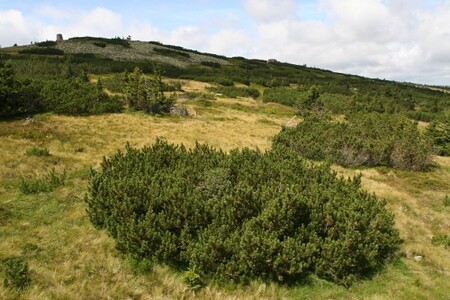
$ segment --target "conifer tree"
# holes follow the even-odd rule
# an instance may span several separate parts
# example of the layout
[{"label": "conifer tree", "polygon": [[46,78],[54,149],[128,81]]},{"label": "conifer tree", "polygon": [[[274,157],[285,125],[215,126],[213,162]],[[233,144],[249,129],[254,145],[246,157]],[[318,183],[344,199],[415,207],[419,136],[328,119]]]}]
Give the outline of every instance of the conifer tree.
[{"label": "conifer tree", "polygon": [[156,66],[155,65],[153,78],[145,78],[145,77],[141,69],[135,68],[133,72],[128,75],[125,84],[125,91],[130,108],[138,110],[142,110],[147,113],[158,114],[168,113],[173,105],[175,101],[174,97],[172,96],[167,97],[164,93],[164,84],[162,80],[162,71],[160,67]]}]

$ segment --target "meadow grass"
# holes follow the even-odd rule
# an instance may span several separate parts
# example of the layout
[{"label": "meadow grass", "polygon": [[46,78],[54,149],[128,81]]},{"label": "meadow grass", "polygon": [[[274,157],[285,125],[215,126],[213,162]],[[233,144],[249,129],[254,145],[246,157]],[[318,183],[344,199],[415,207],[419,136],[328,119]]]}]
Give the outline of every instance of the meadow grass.
[{"label": "meadow grass", "polygon": [[[444,246],[431,244],[434,235],[450,232],[450,207],[444,205],[443,199],[450,193],[450,158],[437,157],[435,161],[437,166],[428,172],[409,172],[383,168],[357,170],[333,167],[342,176],[353,176],[361,172],[363,188],[387,199],[387,207],[395,214],[396,224],[404,241],[401,248],[402,256],[381,272],[348,288],[333,284],[312,276],[297,286],[281,286],[273,283],[253,282],[246,286],[221,286],[211,285],[194,292],[183,282],[183,275],[163,266],[155,266],[147,275],[134,274],[125,257],[115,250],[113,241],[105,232],[94,229],[87,216],[83,199],[86,192],[89,169],[98,167],[104,156],[111,156],[128,142],[137,148],[152,144],[157,137],[165,137],[169,142],[182,143],[191,147],[197,142],[206,143],[226,151],[236,148],[250,147],[265,150],[271,147],[271,138],[291,119],[295,112],[280,105],[265,104],[249,99],[221,99],[214,100],[219,104],[205,109],[190,102],[183,103],[196,115],[189,118],[148,116],[138,112],[85,117],[71,117],[48,114],[34,116],[35,122],[27,124],[21,120],[0,122],[0,282],[3,282],[3,262],[12,257],[19,257],[27,261],[29,266],[30,286],[22,291],[0,286],[0,299],[278,299],[445,299],[450,288],[450,250]],[[58,173],[66,172],[67,176],[63,185],[55,187],[52,191],[26,195],[20,191],[21,178],[44,176],[53,170]],[[33,147],[49,149],[50,156],[27,156],[25,150]],[[207,84],[187,82],[184,88],[203,92]]]}]

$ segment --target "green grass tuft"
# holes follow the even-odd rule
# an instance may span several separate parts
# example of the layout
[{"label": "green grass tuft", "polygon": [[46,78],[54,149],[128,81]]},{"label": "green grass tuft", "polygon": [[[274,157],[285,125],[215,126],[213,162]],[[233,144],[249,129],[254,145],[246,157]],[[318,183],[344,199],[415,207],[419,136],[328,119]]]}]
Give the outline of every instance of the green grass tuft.
[{"label": "green grass tuft", "polygon": [[32,178],[22,178],[19,186],[20,190],[23,194],[34,194],[42,192],[51,192],[56,188],[60,186],[64,185],[67,176],[66,171],[60,174],[56,173],[53,168],[49,173],[45,175]]},{"label": "green grass tuft", "polygon": [[4,280],[4,286],[8,288],[10,287],[15,288],[20,290],[26,288],[30,283],[28,263],[25,259],[16,257],[18,258],[10,258],[6,260],[3,264],[3,271],[5,279]]},{"label": "green grass tuft", "polygon": [[27,149],[25,154],[28,156],[34,156],[41,157],[50,156],[49,150],[47,148],[43,148],[36,146],[30,147],[32,148]]}]

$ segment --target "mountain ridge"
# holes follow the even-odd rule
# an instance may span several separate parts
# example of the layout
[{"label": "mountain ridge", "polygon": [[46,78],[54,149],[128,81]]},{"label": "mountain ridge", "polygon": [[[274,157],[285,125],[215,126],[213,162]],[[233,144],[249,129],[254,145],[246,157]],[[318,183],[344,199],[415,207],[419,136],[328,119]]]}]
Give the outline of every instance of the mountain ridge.
[{"label": "mountain ridge", "polygon": [[[269,64],[272,66],[282,66],[287,68],[302,69],[315,73],[316,76],[320,76],[324,73],[347,77],[347,79],[354,79],[412,85],[418,88],[433,88],[436,90],[450,92],[450,87],[446,86],[438,86],[430,85],[368,77],[354,74],[349,74],[310,66],[278,61],[277,59],[270,59],[246,58],[239,56],[231,57],[203,52],[178,46],[163,43],[155,41],[145,41],[117,38],[109,38],[85,36],[86,37],[75,37],[60,41],[45,41],[32,44],[2,48],[0,50],[0,54],[15,53],[22,53],[39,54],[32,49],[56,49],[63,51],[59,54],[79,55],[81,54],[88,55],[92,55],[116,61],[144,61],[158,63],[167,64],[180,68],[185,68],[197,65],[212,65],[217,64],[223,66],[236,64],[236,61],[263,64]],[[45,50],[41,52],[45,56]]]}]

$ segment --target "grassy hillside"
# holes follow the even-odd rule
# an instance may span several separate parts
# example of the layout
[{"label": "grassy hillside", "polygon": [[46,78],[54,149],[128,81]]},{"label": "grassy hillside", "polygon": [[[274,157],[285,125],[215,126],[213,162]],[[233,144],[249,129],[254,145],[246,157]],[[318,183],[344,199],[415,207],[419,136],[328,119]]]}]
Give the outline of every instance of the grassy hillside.
[{"label": "grassy hillside", "polygon": [[[1,176],[0,205],[2,234],[0,260],[15,256],[25,257],[29,260],[31,286],[19,295],[25,299],[66,298],[76,299],[113,297],[118,298],[130,297],[148,299],[157,297],[182,298],[227,298],[234,297],[246,299],[300,297],[315,299],[342,298],[444,298],[450,286],[448,280],[450,264],[447,247],[432,244],[432,240],[436,235],[449,232],[448,216],[450,207],[443,205],[450,178],[450,159],[442,157],[434,159],[438,166],[430,172],[416,172],[398,171],[384,168],[353,170],[336,167],[337,171],[345,176],[353,176],[361,171],[364,188],[388,200],[388,207],[395,213],[397,226],[404,241],[402,248],[403,257],[370,280],[359,283],[347,289],[312,277],[300,287],[286,287],[257,282],[238,290],[215,287],[209,287],[195,294],[182,283],[179,275],[162,266],[145,275],[134,275],[127,263],[114,248],[113,241],[102,232],[93,229],[86,216],[83,198],[86,189],[88,169],[97,166],[104,156],[109,156],[128,142],[137,147],[151,144],[157,136],[165,136],[169,141],[192,146],[195,141],[205,142],[225,150],[240,147],[268,149],[272,138],[294,113],[287,108],[272,104],[262,104],[250,99],[220,99],[213,106],[205,107],[190,103],[188,108],[197,114],[191,118],[170,117],[166,118],[150,117],[137,112],[90,117],[67,117],[50,114],[38,115],[33,123],[27,123],[23,120],[0,122],[0,131],[2,164],[0,170]],[[67,171],[66,184],[52,192],[25,196],[19,189],[22,178],[27,180],[49,172],[54,168],[58,172]],[[49,149],[50,156],[39,157],[26,155],[26,150],[34,146]],[[16,292],[0,287],[0,297],[6,299],[15,298]],[[205,85],[197,82],[187,82],[186,90],[202,90]]]},{"label": "grassy hillside", "polygon": [[70,39],[59,43],[51,42],[43,42],[32,45],[0,49],[0,61],[10,61],[17,75],[22,79],[43,80],[87,74],[119,74],[126,71],[130,72],[137,66],[145,73],[153,73],[155,64],[160,65],[166,77],[188,80],[194,80],[216,84],[222,88],[216,93],[224,93],[233,96],[233,87],[237,85],[255,87],[260,90],[260,98],[267,102],[276,102],[295,107],[301,107],[303,99],[311,88],[316,88],[320,94],[320,100],[328,111],[338,114],[346,114],[353,110],[371,112],[401,113],[417,121],[429,121],[448,117],[450,113],[450,95],[445,87],[430,87],[343,74],[329,71],[270,60],[246,59],[242,57],[229,58],[156,42],[147,42],[87,37]]},{"label": "grassy hillside", "polygon": [[[177,106],[188,110],[191,117],[169,116],[153,116],[134,111],[90,116],[69,116],[38,112],[30,123],[20,114],[0,120],[0,282],[6,279],[6,262],[16,256],[28,262],[30,284],[23,292],[0,285],[0,299],[91,299],[95,298],[168,299],[445,299],[450,289],[450,218],[450,186],[450,157],[433,156],[434,167],[426,171],[405,171],[386,167],[364,168],[346,168],[336,165],[332,168],[346,178],[362,174],[362,188],[386,199],[388,209],[395,214],[395,224],[403,241],[399,258],[380,272],[349,287],[334,284],[311,275],[298,285],[291,286],[255,281],[246,286],[212,284],[194,293],[183,281],[182,274],[161,264],[141,275],[114,246],[114,242],[105,232],[94,229],[87,216],[85,200],[90,168],[97,168],[105,156],[110,156],[127,143],[139,148],[153,143],[159,136],[171,142],[192,147],[198,141],[226,151],[246,147],[266,150],[271,147],[273,138],[285,124],[302,122],[303,104],[313,86],[319,90],[319,99],[335,120],[341,120],[356,107],[359,112],[382,110],[391,115],[401,114],[408,117],[423,120],[420,127],[425,131],[430,120],[441,121],[448,117],[450,104],[448,93],[429,88],[352,76],[276,62],[219,57],[171,46],[133,41],[82,38],[67,41],[59,45],[47,44],[32,47],[60,49],[64,54],[34,54],[17,52],[31,47],[0,50],[1,61],[9,58],[19,79],[44,83],[66,74],[68,66],[73,77],[87,72],[92,83],[100,81],[108,94],[121,96],[123,92],[122,71],[138,66],[150,72],[155,61],[160,63],[166,75],[165,83],[179,82],[183,90],[176,93]],[[27,194],[24,185],[49,182],[48,173],[61,178],[66,174],[63,184],[51,186],[51,191]],[[253,89],[259,92],[259,97],[235,96],[240,90]],[[282,104],[287,99],[293,103]]]}]

